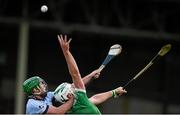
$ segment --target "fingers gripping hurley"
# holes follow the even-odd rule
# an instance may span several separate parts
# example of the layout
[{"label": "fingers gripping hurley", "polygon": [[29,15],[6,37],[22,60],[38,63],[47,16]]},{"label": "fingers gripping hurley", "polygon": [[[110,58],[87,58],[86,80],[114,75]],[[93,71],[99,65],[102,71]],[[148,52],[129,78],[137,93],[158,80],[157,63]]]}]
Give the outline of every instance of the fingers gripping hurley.
[{"label": "fingers gripping hurley", "polygon": [[151,67],[152,64],[157,61],[163,56],[169,52],[171,48],[171,44],[166,44],[168,45],[163,46],[156,56],[141,70],[138,74],[137,73],[135,77],[134,77],[126,83],[123,87],[124,88],[129,84],[136,79],[150,67]]},{"label": "fingers gripping hurley", "polygon": [[121,45],[117,44],[116,44],[112,46],[111,46],[109,51],[108,54],[99,68],[100,71],[102,71],[105,67],[113,58],[121,53],[122,49]]}]

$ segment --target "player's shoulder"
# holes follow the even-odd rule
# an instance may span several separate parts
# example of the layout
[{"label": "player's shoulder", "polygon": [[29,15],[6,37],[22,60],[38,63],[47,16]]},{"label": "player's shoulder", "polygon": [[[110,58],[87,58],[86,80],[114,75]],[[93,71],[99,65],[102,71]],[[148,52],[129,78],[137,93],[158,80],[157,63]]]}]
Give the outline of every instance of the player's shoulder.
[{"label": "player's shoulder", "polygon": [[45,101],[41,100],[33,99],[29,99],[26,106],[26,113],[43,113],[48,107],[48,106]]},{"label": "player's shoulder", "polygon": [[27,109],[30,110],[42,109],[47,106],[46,102],[44,100],[30,99],[29,99],[26,105]]},{"label": "player's shoulder", "polygon": [[49,91],[48,93],[47,91],[47,96],[54,96],[54,92],[53,91]]},{"label": "player's shoulder", "polygon": [[29,100],[28,98],[27,105],[33,105],[37,103],[42,103],[42,100],[39,100],[31,98]]},{"label": "player's shoulder", "polygon": [[37,99],[30,98],[30,100],[29,98],[26,105],[27,109],[31,109],[35,107],[41,103],[43,103],[39,100],[35,100]]}]

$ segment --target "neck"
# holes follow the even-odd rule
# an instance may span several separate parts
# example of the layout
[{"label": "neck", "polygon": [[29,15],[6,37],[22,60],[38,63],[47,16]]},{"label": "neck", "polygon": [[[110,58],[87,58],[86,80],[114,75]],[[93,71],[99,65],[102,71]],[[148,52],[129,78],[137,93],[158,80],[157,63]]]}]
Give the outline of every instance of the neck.
[{"label": "neck", "polygon": [[43,97],[38,95],[33,97],[38,100],[43,100],[45,98]]},{"label": "neck", "polygon": [[38,100],[43,100],[47,95],[47,93],[45,93],[40,95],[38,94],[39,95],[35,94],[31,97]]}]

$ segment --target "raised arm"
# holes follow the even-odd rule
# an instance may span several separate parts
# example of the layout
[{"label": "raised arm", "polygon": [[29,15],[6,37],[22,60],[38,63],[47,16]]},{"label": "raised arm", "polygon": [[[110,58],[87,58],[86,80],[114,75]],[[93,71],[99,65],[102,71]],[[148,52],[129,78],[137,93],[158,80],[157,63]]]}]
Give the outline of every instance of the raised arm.
[{"label": "raised arm", "polygon": [[73,81],[75,87],[81,89],[85,89],[84,83],[83,82],[81,78],[81,74],[80,73],[77,65],[76,62],[69,49],[70,49],[70,45],[71,39],[67,40],[67,36],[65,34],[64,38],[63,35],[58,35],[58,39],[62,50],[65,57],[65,59],[67,63],[68,69]]},{"label": "raised arm", "polygon": [[126,93],[128,92],[121,87],[119,87],[113,90],[101,93],[95,95],[88,99],[94,104],[97,105],[102,103],[109,99],[109,98],[114,97],[115,98],[120,96],[125,93]]}]

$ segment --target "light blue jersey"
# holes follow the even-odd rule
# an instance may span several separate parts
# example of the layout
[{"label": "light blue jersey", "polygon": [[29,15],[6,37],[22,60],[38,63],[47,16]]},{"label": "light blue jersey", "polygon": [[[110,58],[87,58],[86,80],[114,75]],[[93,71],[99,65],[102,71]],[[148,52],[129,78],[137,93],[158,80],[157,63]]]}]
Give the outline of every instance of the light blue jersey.
[{"label": "light blue jersey", "polygon": [[32,99],[28,99],[28,101],[26,105],[26,114],[30,114],[28,115],[33,114],[41,114],[46,113],[49,107],[49,105],[52,105],[52,100],[54,96],[54,93],[52,92],[48,92],[46,97],[42,100]]}]

